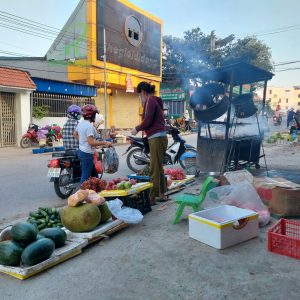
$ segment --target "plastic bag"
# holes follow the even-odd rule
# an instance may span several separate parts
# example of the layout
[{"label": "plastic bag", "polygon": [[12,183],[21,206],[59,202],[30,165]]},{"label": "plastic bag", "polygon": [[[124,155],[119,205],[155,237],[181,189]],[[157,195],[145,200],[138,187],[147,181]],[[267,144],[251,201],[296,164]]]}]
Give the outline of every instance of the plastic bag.
[{"label": "plastic bag", "polygon": [[106,202],[108,207],[112,214],[114,216],[118,219],[128,224],[136,224],[140,223],[143,219],[143,215],[142,214],[139,210],[127,207],[122,207],[123,203],[120,199],[117,199],[109,201]]},{"label": "plastic bag", "polygon": [[105,201],[104,197],[101,196],[93,190],[89,190],[89,193],[86,199],[85,200],[86,203],[88,203],[96,205],[102,205],[106,202]]},{"label": "plastic bag", "polygon": [[115,149],[115,148],[112,147],[107,150],[106,151],[104,155],[103,164],[104,172],[109,174],[113,174],[117,172],[119,167],[119,157]]},{"label": "plastic bag", "polygon": [[101,174],[103,170],[102,168],[102,164],[98,159],[99,157],[98,152],[94,152],[93,159],[95,169],[98,174]]},{"label": "plastic bag", "polygon": [[233,185],[227,185],[219,187],[214,188],[207,193],[205,200],[210,202],[211,206],[228,205],[232,205],[237,207],[251,210],[257,212],[259,216],[259,225],[260,227],[264,226],[268,224],[270,220],[270,214],[267,207],[263,203],[260,198],[255,189],[248,181],[244,181]]}]

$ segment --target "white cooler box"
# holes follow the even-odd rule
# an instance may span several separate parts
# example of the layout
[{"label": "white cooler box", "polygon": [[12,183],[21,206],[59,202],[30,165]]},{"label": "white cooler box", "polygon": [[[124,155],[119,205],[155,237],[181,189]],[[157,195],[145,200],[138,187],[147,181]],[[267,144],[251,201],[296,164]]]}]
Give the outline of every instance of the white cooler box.
[{"label": "white cooler box", "polygon": [[218,249],[223,249],[234,245],[258,236],[259,232],[258,218],[258,214],[250,210],[238,208],[234,206],[226,205],[225,205],[205,210],[189,215],[189,236],[201,242]]}]

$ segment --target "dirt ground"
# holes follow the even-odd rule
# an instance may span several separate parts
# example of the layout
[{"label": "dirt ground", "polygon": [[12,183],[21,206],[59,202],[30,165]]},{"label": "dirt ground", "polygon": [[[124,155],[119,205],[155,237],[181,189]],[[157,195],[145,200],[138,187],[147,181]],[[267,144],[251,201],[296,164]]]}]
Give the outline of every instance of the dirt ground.
[{"label": "dirt ground", "polygon": [[[273,254],[267,251],[267,231],[269,226],[260,229],[259,237],[253,239],[225,250],[217,250],[190,238],[188,234],[188,225],[187,216],[190,210],[184,211],[185,218],[177,225],[172,224],[176,209],[176,205],[171,202],[167,205],[154,206],[152,212],[146,215],[142,223],[125,229],[109,238],[86,249],[81,255],[23,282],[0,274],[0,299],[6,300],[69,299],[77,300],[81,299],[92,300],[108,299],[133,300],[154,300],[223,299],[267,299],[274,300],[299,299],[300,277],[300,263],[294,259]],[[267,162],[270,175],[281,175],[300,184],[300,146],[295,146],[288,144],[266,145]],[[265,174],[265,168],[255,172],[260,175]],[[272,218],[272,224],[276,221]]]}]

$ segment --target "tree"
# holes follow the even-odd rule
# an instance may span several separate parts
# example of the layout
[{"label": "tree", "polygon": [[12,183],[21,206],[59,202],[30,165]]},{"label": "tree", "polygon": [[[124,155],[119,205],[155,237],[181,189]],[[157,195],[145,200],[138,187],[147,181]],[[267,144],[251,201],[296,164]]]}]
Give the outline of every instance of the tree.
[{"label": "tree", "polygon": [[269,71],[273,69],[270,50],[265,44],[254,37],[246,37],[242,39],[235,40],[234,35],[230,35],[224,39],[216,37],[214,32],[208,35],[204,34],[199,27],[184,32],[184,38],[179,38],[171,36],[164,36],[163,66],[163,81],[178,81],[186,87],[192,80],[196,85],[202,81],[197,75],[203,70],[222,66],[237,62],[248,62]]}]

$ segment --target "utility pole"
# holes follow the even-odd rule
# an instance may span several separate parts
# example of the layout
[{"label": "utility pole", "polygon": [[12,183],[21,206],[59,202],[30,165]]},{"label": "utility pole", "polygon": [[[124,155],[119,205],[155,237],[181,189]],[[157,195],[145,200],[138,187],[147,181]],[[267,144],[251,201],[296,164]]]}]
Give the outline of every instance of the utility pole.
[{"label": "utility pole", "polygon": [[104,64],[104,93],[105,111],[105,135],[107,134],[108,126],[108,111],[107,94],[107,53],[106,36],[106,30],[104,26],[103,30],[104,44],[104,54],[103,58]]},{"label": "utility pole", "polygon": [[215,31],[211,31],[210,40],[210,50],[211,54],[215,51],[216,47],[216,38]]}]

